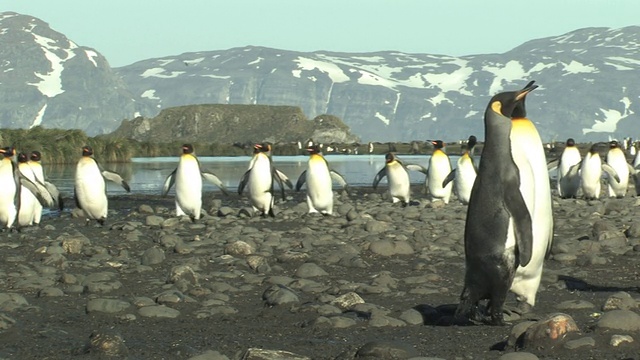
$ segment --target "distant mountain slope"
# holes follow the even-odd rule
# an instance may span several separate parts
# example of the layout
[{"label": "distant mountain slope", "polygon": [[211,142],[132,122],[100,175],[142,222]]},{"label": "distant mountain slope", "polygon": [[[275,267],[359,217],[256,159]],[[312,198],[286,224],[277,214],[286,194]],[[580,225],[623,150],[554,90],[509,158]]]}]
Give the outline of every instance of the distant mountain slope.
[{"label": "distant mountain slope", "polygon": [[53,30],[45,22],[33,17],[4,11],[0,16],[0,127],[11,128],[27,128],[38,125],[50,128],[72,128],[85,130],[88,134],[98,134],[113,131],[125,118],[132,118],[139,109],[134,96],[123,81],[109,66],[106,59],[95,49],[78,45],[61,34]]},{"label": "distant mountain slope", "polygon": [[483,136],[482,116],[489,96],[506,89],[516,89],[535,79],[540,86],[527,100],[529,115],[546,141],[573,137],[580,141],[601,140],[610,137],[639,136],[640,90],[636,79],[640,66],[640,27],[580,29],[563,35],[530,41],[506,53],[456,57],[443,55],[409,54],[393,51],[369,53],[298,52],[250,46],[226,50],[197,52],[139,61],[128,66],[112,69],[98,52],[90,48],[78,46],[36,18],[9,13],[0,14],[0,127],[27,127],[38,124],[48,127],[79,128],[94,134],[114,131],[123,119],[132,119],[138,115],[151,119],[169,107],[197,104],[247,104],[299,106],[308,119],[327,113],[341,118],[362,141],[406,141],[439,138],[449,141],[466,138],[471,134]]},{"label": "distant mountain slope", "polygon": [[576,31],[560,36],[530,41],[504,54],[491,54],[460,57],[392,52],[357,54],[323,52],[305,53],[257,47],[248,47],[219,51],[198,52],[141,61],[117,70],[133,92],[154,102],[159,108],[191,103],[293,104],[301,107],[309,117],[324,113],[338,116],[365,140],[387,141],[435,138],[458,139],[483,132],[482,116],[487,102],[491,95],[506,89],[517,89],[534,78],[540,86],[528,99],[529,114],[546,140],[574,137],[581,140],[598,139],[608,136],[640,135],[640,130],[632,125],[638,122],[640,88],[637,84],[637,74],[640,69],[640,26],[620,29],[590,28]]}]

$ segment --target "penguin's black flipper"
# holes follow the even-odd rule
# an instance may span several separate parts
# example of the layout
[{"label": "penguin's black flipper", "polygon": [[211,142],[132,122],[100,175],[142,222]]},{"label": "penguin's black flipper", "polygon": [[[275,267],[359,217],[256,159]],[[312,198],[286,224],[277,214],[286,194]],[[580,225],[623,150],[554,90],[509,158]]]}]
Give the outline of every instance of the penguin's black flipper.
[{"label": "penguin's black flipper", "polygon": [[307,170],[304,170],[300,175],[296,183],[295,191],[300,191],[302,187],[306,181],[306,174]]},{"label": "penguin's black flipper", "polygon": [[408,170],[420,172],[426,175],[428,174],[428,172],[426,168],[424,166],[416,164],[406,164],[406,169]]},{"label": "penguin's black flipper", "polygon": [[329,169],[331,178],[339,184],[343,189],[347,189],[348,188],[348,184],[345,179],[344,176],[339,173],[338,172],[331,169]]},{"label": "penguin's black flipper", "polygon": [[31,192],[35,196],[42,206],[49,208],[51,208],[57,205],[56,201],[49,192],[44,185],[37,181],[36,182],[32,181],[20,173],[19,180],[21,186],[23,186]]},{"label": "penguin's black flipper", "polygon": [[376,189],[379,182],[386,176],[387,176],[387,169],[385,165],[379,172],[378,172],[374,178],[373,183],[373,187],[374,191]]},{"label": "penguin's black flipper", "polygon": [[550,171],[551,171],[559,167],[560,165],[561,158],[557,158],[547,162],[547,170]]},{"label": "penguin's black flipper", "polygon": [[248,182],[249,176],[251,172],[251,169],[250,169],[245,172],[240,181],[238,187],[238,194],[241,195],[244,189]]},{"label": "penguin's black flipper", "polygon": [[608,164],[604,163],[603,163],[601,167],[604,172],[610,177],[611,177],[616,180],[616,182],[620,183],[620,178],[615,169]]},{"label": "penguin's black flipper", "polygon": [[126,191],[126,192],[130,192],[130,188],[127,182],[118,174],[117,173],[105,170],[102,170],[102,174],[104,178],[118,184],[123,187]]},{"label": "penguin's black flipper", "polygon": [[[283,179],[279,176],[280,174],[284,175],[276,169],[274,169],[274,171],[272,175],[273,179],[275,179],[280,189],[281,195],[283,201],[286,200],[285,189],[284,190]],[[293,185],[289,186],[290,183],[291,185],[291,183],[288,178],[284,177],[286,178],[285,182],[288,182],[288,185],[291,190],[292,186]],[[273,191],[273,186],[272,189]]]},{"label": "penguin's black flipper", "polygon": [[59,191],[57,187],[53,184],[45,180],[44,185],[44,186],[54,199],[55,203],[53,204],[57,203],[58,210],[63,210],[64,207],[62,194]]},{"label": "penguin's black flipper", "polygon": [[286,185],[289,189],[293,189],[293,185],[292,183],[286,175],[279,170],[277,169],[275,169],[275,173],[280,180],[281,180],[280,184],[282,187],[282,183],[286,184]]},{"label": "penguin's black flipper", "polygon": [[162,196],[166,196],[175,182],[175,176],[177,171],[177,167],[172,173],[167,176],[163,185]]},{"label": "penguin's black flipper", "polygon": [[447,184],[455,179],[456,171],[456,169],[453,169],[442,182],[442,186],[443,188],[447,186]]},{"label": "penguin's black flipper", "polygon": [[533,242],[533,228],[531,216],[525,202],[519,189],[519,182],[514,181],[505,185],[505,191],[504,198],[505,204],[513,220],[516,243],[517,248],[518,264],[524,267],[530,262],[532,256]]},{"label": "penguin's black flipper", "polygon": [[222,182],[216,175],[209,171],[201,171],[201,176],[206,180],[218,187],[225,195],[229,195],[229,194],[226,188]]}]

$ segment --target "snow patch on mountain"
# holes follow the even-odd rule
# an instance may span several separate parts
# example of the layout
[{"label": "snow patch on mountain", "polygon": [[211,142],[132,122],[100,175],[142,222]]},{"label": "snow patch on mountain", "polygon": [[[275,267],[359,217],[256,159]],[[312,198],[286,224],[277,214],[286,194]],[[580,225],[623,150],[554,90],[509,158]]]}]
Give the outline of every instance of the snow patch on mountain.
[{"label": "snow patch on mountain", "polygon": [[624,105],[624,109],[622,113],[620,111],[612,109],[607,109],[599,108],[600,112],[602,112],[604,119],[600,120],[596,119],[594,125],[590,128],[586,128],[582,129],[584,135],[591,132],[599,132],[612,133],[616,131],[617,125],[619,121],[635,113],[630,109],[631,103],[629,97],[625,97],[620,100]]},{"label": "snow patch on mountain", "polygon": [[342,69],[335,64],[328,62],[320,61],[300,56],[293,60],[293,61],[298,64],[298,69],[292,71],[293,76],[299,78],[301,77],[301,71],[307,71],[318,70],[328,75],[329,78],[335,83],[347,82],[351,79],[344,73]]}]

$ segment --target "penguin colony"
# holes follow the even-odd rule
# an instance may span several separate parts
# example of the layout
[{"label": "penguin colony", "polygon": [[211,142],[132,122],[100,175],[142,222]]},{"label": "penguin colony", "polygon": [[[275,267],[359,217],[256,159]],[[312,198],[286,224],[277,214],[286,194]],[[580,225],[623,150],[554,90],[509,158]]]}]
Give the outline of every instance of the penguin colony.
[{"label": "penguin colony", "polygon": [[[509,292],[514,292],[518,305],[515,311],[525,313],[535,306],[536,293],[540,283],[544,260],[550,249],[553,235],[553,223],[549,174],[555,172],[557,180],[555,191],[560,198],[598,199],[604,191],[612,198],[625,197],[629,187],[635,185],[636,195],[640,195],[640,154],[637,143],[628,138],[621,143],[614,140],[594,144],[583,156],[572,139],[567,139],[563,151],[557,159],[547,162],[544,146],[534,125],[527,117],[524,99],[538,86],[531,82],[520,90],[498,93],[490,99],[484,114],[484,141],[479,163],[473,153],[478,139],[472,134],[462,148],[462,153],[453,169],[442,140],[428,140],[434,148],[427,166],[403,162],[390,144],[383,168],[372,178],[374,190],[386,179],[390,200],[404,207],[412,205],[410,170],[425,174],[424,190],[430,200],[448,203],[453,192],[462,204],[468,205],[464,236],[465,254],[465,279],[455,319],[504,325],[504,305]],[[40,224],[43,207],[63,210],[62,197],[57,188],[46,180],[39,151],[16,154],[14,147],[1,148],[0,175],[5,185],[0,193],[0,226],[6,231]],[[238,184],[238,194],[245,194],[255,215],[276,217],[276,198],[286,200],[285,188],[294,189],[290,179],[274,165],[271,143],[254,144],[252,158]],[[176,216],[187,216],[194,222],[201,218],[203,179],[214,184],[227,196],[228,191],[218,176],[202,167],[191,144],[183,144],[177,168],[167,176],[162,187],[162,195],[166,196],[174,187]],[[108,215],[107,180],[114,182],[130,192],[130,187],[120,174],[102,169],[90,146],[84,146],[76,167],[74,191],[75,206],[83,212],[87,223],[105,224]],[[333,215],[334,183],[348,193],[348,185],[344,176],[333,170],[322,153],[322,145],[309,142],[304,150],[309,154],[306,170],[297,179],[295,190],[300,192],[305,186],[308,212]],[[627,160],[627,152],[632,157],[631,164]]]}]

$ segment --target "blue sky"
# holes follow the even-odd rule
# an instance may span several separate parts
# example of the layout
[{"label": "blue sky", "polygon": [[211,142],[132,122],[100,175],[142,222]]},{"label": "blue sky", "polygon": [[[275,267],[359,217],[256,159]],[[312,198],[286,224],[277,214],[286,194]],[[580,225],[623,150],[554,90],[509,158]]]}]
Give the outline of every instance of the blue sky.
[{"label": "blue sky", "polygon": [[410,53],[465,55],[505,52],[529,40],[558,35],[585,27],[606,27],[617,28],[640,24],[640,0],[634,0],[408,0],[182,0],[3,0],[0,11],[12,11],[37,17],[78,44],[95,48],[104,55],[113,67],[128,65],[140,60],[197,51],[220,50],[251,45],[298,51],[370,52],[384,50],[394,50]]}]

